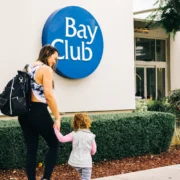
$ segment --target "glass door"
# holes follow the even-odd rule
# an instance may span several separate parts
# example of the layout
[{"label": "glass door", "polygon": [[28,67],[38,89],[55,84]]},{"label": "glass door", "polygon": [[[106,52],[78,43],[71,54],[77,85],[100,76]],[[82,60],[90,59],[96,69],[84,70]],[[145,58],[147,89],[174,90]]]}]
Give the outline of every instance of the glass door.
[{"label": "glass door", "polygon": [[165,97],[166,93],[165,90],[165,86],[166,82],[165,79],[166,81],[165,74],[165,68],[157,68],[157,81],[158,79],[157,84],[157,99],[161,99]]},{"label": "glass door", "polygon": [[144,98],[149,99],[153,99],[153,100],[157,98],[157,90],[156,86],[157,82],[156,73],[156,67],[154,66],[142,66],[140,67],[136,67],[136,89],[135,96],[140,96],[143,100]]},{"label": "glass door", "polygon": [[145,94],[144,87],[145,89],[144,78],[144,68],[142,67],[137,67],[136,70],[136,91],[135,96],[136,96],[140,97],[144,99],[145,98]]},{"label": "glass door", "polygon": [[154,99],[152,100],[156,99],[156,74],[155,69],[156,71],[155,67],[145,67],[146,73],[146,99]]}]

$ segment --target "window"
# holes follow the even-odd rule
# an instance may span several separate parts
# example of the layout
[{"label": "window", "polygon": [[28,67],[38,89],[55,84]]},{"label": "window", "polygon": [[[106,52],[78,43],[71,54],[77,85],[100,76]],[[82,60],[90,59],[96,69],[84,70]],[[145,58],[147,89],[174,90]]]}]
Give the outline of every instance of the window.
[{"label": "window", "polygon": [[143,98],[156,100],[154,99],[160,99],[164,97],[165,97],[165,68],[159,68],[148,66],[136,67],[136,91],[135,95],[138,96],[142,97]]},{"label": "window", "polygon": [[167,66],[166,59],[166,40],[160,39],[137,38],[136,38],[135,49],[135,60],[136,70],[135,68],[136,90],[135,94],[136,96],[140,96],[143,98],[156,100],[154,99],[160,99],[166,96],[166,70]]},{"label": "window", "polygon": [[135,51],[136,56],[136,60],[145,61],[160,61],[165,62],[166,60],[166,58],[165,53],[166,55],[165,48],[165,40],[145,39],[147,38],[136,38],[136,53]]},{"label": "window", "polygon": [[165,40],[156,40],[156,61],[160,61],[165,62],[166,60],[166,58],[165,53],[166,55],[165,48]]},{"label": "window", "polygon": [[136,60],[150,61],[154,61],[155,59],[155,40],[151,39],[137,38],[136,39]]},{"label": "window", "polygon": [[136,96],[142,96],[140,97],[145,98],[144,87],[144,68],[136,68]]},{"label": "window", "polygon": [[147,99],[156,99],[156,81],[155,72],[155,68],[146,68],[146,72],[147,80],[146,78],[147,86]]},{"label": "window", "polygon": [[164,97],[165,97],[165,68],[157,68],[157,78],[158,80],[157,85],[158,97],[156,98],[160,99]]}]

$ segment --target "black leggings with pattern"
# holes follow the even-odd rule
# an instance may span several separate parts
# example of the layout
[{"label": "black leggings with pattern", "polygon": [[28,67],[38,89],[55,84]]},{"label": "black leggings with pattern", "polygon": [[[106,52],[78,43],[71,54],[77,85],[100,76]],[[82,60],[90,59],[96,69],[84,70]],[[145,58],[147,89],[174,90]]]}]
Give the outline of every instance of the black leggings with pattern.
[{"label": "black leggings with pattern", "polygon": [[59,143],[56,137],[53,129],[53,125],[54,123],[48,111],[47,106],[46,104],[37,102],[32,102],[32,103],[29,114],[18,118],[20,124],[24,135],[25,141],[27,147],[26,166],[26,170],[28,178],[28,180],[36,180],[36,158],[38,146],[38,143],[39,135],[43,137],[47,144],[49,148],[48,152],[46,156],[45,167],[44,175],[43,178],[49,180],[51,176],[54,166],[56,162],[59,146],[58,147]]}]

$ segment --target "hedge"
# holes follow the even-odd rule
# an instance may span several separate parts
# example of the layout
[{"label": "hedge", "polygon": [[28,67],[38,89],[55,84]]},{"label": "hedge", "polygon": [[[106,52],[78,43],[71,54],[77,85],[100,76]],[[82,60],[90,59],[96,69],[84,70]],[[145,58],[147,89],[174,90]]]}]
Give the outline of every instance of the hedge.
[{"label": "hedge", "polygon": [[[96,136],[97,148],[97,152],[95,156],[93,156],[93,161],[97,162],[106,160],[119,159],[126,157],[137,156],[148,154],[156,154],[168,151],[173,134],[175,125],[175,116],[171,114],[167,113],[153,112],[149,112],[145,113],[132,113],[100,115],[91,115],[93,122],[91,130]],[[23,168],[25,167],[25,158],[26,150],[21,129],[17,120],[0,120],[0,169]],[[57,164],[66,163],[68,159],[71,149],[71,143],[60,143],[60,149]],[[41,137],[39,143],[39,148],[37,158],[37,163],[40,162],[44,163],[45,156],[47,149],[46,144]],[[66,134],[72,131],[70,125],[71,117],[62,117],[61,133]]]}]

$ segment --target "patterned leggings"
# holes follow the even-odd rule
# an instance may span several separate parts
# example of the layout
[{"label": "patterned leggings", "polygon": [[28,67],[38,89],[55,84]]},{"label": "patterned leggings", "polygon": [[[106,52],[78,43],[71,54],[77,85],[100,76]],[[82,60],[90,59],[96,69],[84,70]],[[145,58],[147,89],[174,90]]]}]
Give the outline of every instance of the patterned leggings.
[{"label": "patterned leggings", "polygon": [[81,177],[81,180],[91,180],[91,178],[92,168],[87,168],[75,167],[75,168],[79,173]]}]

